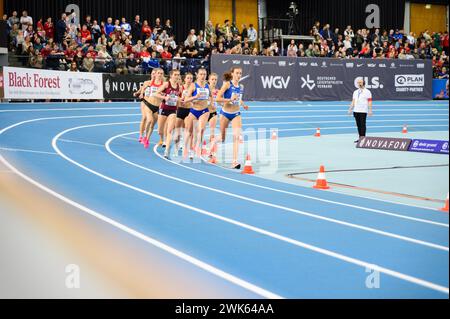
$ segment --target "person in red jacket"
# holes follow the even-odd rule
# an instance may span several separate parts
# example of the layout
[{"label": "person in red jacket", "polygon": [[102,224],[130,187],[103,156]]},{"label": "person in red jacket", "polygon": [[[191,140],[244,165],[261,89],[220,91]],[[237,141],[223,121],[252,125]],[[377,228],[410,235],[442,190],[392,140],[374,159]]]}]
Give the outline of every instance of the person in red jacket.
[{"label": "person in red jacket", "polygon": [[91,32],[88,29],[86,25],[83,25],[82,28],[81,33],[81,37],[83,40],[84,38],[86,42],[91,42],[92,40]]},{"label": "person in red jacket", "polygon": [[54,38],[54,27],[51,16],[49,17],[45,23],[44,26],[44,30],[46,33],[46,37],[49,38]]},{"label": "person in red jacket", "polygon": [[172,54],[168,51],[168,47],[164,47],[164,51],[161,54],[161,58],[164,59],[170,60],[172,58]]},{"label": "person in red jacket", "polygon": [[142,32],[143,38],[144,41],[151,36],[152,32],[152,30],[150,26],[149,25],[147,20],[144,20],[142,28]]}]

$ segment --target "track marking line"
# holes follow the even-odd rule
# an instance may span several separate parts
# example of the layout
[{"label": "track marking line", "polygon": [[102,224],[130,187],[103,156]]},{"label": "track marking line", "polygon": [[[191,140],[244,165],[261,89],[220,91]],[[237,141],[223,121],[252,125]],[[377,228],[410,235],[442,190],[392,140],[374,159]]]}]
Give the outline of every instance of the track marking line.
[{"label": "track marking line", "polygon": [[[297,122],[274,122],[254,123],[243,125],[246,126],[270,125],[279,125],[300,124],[314,124],[335,123],[353,123],[355,122],[351,120],[343,121],[338,120],[340,121],[319,121]],[[450,120],[446,119],[429,119],[423,118],[425,119],[414,119],[406,120],[408,122],[417,122],[430,121],[443,122],[447,122]],[[399,122],[404,124],[405,120],[370,120],[369,119],[368,123],[375,123],[379,122],[383,123],[388,122]],[[244,118],[248,120],[250,118]],[[414,127],[414,124],[410,126]]]},{"label": "track marking line", "polygon": [[255,232],[303,248],[356,265],[386,274],[399,279],[437,291],[447,294],[449,294],[449,288],[418,278],[398,272],[393,270],[369,263],[328,250],[301,242],[272,232],[250,225],[228,218],[170,199],[144,190],[120,181],[102,174],[83,165],[70,158],[59,150],[57,143],[58,139],[65,134],[81,127],[73,127],[57,134],[52,140],[52,146],[61,157],[78,167],[111,182],[161,200],[217,219]]},{"label": "track marking line", "polygon": [[[256,119],[279,119],[300,118],[325,118],[330,117],[334,118],[339,117],[343,117],[348,118],[349,116],[348,114],[345,114],[341,115],[328,115],[330,116],[322,115],[298,115],[276,116],[244,116],[243,118],[247,120]],[[400,116],[415,116],[419,117],[424,115],[422,114],[416,114],[412,115],[402,114],[392,114],[384,115],[377,114],[377,118],[384,117],[394,117],[398,118]],[[442,118],[443,116],[447,116],[450,114],[446,113],[444,114],[441,113],[437,114],[427,114],[427,116],[438,116]],[[405,119],[402,121],[410,121],[409,119]],[[423,120],[428,120],[426,119],[420,119]]]},{"label": "track marking line", "polygon": [[100,147],[104,147],[104,145],[92,143],[79,141],[67,139],[60,139],[60,141],[64,142],[80,144],[85,145],[95,146]]},{"label": "track marking line", "polygon": [[103,108],[64,108],[44,109],[32,109],[34,108],[26,109],[8,109],[4,110],[0,109],[0,113],[5,112],[40,112],[61,111],[80,111],[101,110],[135,110],[138,108],[134,107],[107,107]]},{"label": "track marking line", "polygon": [[4,151],[19,152],[35,153],[38,154],[53,155],[57,155],[56,153],[52,152],[42,151],[34,150],[24,149],[10,148],[0,147],[0,150]]}]

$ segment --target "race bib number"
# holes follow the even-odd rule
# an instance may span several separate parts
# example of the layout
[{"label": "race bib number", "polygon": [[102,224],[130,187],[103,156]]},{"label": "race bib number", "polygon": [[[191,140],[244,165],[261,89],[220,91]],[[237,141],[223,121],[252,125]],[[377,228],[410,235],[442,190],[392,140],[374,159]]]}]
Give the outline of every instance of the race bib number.
[{"label": "race bib number", "polygon": [[170,106],[176,106],[178,101],[178,96],[174,94],[170,94],[172,95],[169,95],[169,99],[167,100],[166,104]]}]

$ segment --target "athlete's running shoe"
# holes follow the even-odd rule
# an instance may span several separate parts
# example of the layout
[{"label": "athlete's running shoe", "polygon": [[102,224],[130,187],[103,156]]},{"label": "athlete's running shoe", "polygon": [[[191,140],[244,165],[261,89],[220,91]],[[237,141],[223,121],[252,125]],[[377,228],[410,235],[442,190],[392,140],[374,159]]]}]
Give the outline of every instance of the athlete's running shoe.
[{"label": "athlete's running shoe", "polygon": [[145,149],[146,147],[146,150],[149,146],[149,140],[146,138],[144,138],[143,143]]}]

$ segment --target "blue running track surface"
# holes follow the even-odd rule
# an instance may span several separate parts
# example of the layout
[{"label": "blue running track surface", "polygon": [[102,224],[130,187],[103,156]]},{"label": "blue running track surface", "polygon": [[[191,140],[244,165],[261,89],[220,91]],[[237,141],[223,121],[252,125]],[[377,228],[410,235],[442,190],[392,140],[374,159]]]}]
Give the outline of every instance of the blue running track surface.
[{"label": "blue running track surface", "polygon": [[[205,163],[180,163],[164,159],[156,146],[157,134],[153,134],[150,148],[145,149],[136,141],[140,112],[138,103],[79,103],[0,104],[0,160],[8,168],[53,195],[110,224],[180,257],[258,296],[274,298],[449,298],[449,215],[440,211],[318,190],[242,174]],[[346,116],[348,102],[253,102],[243,117],[244,128],[278,128],[279,138],[312,134],[319,125],[323,134],[355,133],[353,118]],[[377,115],[367,121],[371,132],[397,132],[406,120],[411,131],[448,131],[449,102],[424,101],[412,102],[386,101],[373,104]]]}]

